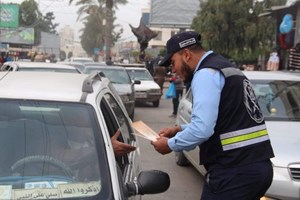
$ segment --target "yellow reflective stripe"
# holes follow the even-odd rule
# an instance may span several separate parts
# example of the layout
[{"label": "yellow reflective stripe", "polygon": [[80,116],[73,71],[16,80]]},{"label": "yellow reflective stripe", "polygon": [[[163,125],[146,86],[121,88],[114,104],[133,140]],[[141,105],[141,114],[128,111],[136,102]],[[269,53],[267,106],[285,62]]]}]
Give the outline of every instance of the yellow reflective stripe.
[{"label": "yellow reflective stripe", "polygon": [[258,131],[266,129],[266,125],[265,124],[261,124],[263,125],[260,125],[244,129],[234,131],[226,133],[220,135],[220,139],[222,140],[223,139],[231,138],[233,137],[242,135]]},{"label": "yellow reflective stripe", "polygon": [[264,130],[258,131],[251,133],[246,134],[234,137],[225,139],[222,139],[221,142],[222,146],[235,143],[244,141],[253,139],[267,135],[268,135],[267,131],[265,128]]},{"label": "yellow reflective stripe", "polygon": [[270,140],[269,139],[268,135],[266,135],[261,137],[260,137],[249,140],[244,141],[236,143],[234,143],[227,145],[221,146],[223,147],[223,151],[225,151],[239,148],[247,146],[254,144],[256,144],[266,141]]}]

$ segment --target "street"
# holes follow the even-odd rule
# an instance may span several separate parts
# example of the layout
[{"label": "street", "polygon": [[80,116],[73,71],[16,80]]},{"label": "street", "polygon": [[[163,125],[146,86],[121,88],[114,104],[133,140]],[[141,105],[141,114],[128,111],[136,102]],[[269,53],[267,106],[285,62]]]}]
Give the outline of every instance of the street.
[{"label": "street", "polygon": [[[141,162],[142,170],[152,169],[156,169],[164,171],[168,173],[170,177],[171,183],[170,188],[164,193],[153,195],[147,195],[143,196],[142,200],[148,200],[152,199],[161,200],[187,200],[200,199],[202,188],[203,182],[203,178],[192,166],[186,167],[182,167],[178,166],[175,162],[175,155],[173,152],[166,155],[162,155],[155,151],[153,147],[148,140],[137,138],[139,139],[141,158]],[[154,130],[157,131],[164,127],[171,126],[175,124],[175,118],[171,118],[167,117],[172,113],[172,99],[167,100],[162,97],[159,108],[154,108],[151,103],[147,104],[140,104],[140,103],[136,105],[135,116],[134,121],[142,120],[144,122]]]}]

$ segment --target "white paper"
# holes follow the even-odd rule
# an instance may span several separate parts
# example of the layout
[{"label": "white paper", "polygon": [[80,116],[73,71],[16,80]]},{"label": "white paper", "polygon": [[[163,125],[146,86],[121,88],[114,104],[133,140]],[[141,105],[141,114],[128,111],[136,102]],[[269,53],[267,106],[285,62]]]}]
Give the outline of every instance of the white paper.
[{"label": "white paper", "polygon": [[137,136],[147,139],[151,141],[156,141],[159,136],[157,133],[143,122],[141,121],[137,121],[135,122],[132,123],[133,128],[139,133],[133,133]]}]

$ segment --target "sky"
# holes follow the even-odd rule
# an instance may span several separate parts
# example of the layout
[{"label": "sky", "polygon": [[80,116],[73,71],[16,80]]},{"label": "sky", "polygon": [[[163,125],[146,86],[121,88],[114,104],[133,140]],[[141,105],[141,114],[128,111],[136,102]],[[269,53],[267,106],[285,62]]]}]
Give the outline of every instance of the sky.
[{"label": "sky", "polygon": [[[75,38],[79,39],[79,31],[83,26],[81,21],[77,21],[77,13],[78,7],[75,6],[74,3],[76,0],[73,1],[72,6],[68,4],[69,0],[35,0],[39,5],[40,11],[44,14],[48,12],[53,12],[55,17],[54,23],[60,23],[57,29],[58,31],[66,25],[70,25],[74,29],[75,33]],[[124,6],[119,6],[118,10],[116,10],[116,18],[115,24],[119,24],[123,27],[124,31],[122,35],[122,40],[133,40],[136,38],[131,31],[129,24],[130,24],[136,28],[139,24],[142,9],[148,7],[148,0],[128,0],[128,3]],[[17,3],[19,4],[24,0],[0,0],[1,3]]]}]

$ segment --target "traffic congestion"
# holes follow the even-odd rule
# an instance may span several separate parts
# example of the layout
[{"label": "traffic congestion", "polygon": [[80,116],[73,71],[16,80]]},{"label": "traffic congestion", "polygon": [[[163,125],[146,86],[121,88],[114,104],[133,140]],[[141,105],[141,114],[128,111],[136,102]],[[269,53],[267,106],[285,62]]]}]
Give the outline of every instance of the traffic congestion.
[{"label": "traffic congestion", "polygon": [[298,132],[300,121],[300,0],[251,0],[247,1],[193,0],[130,0],[119,1],[107,0],[92,1],[55,0],[0,0],[0,9],[0,199],[154,199],[175,200],[190,199],[213,200],[300,200],[300,136]]}]

